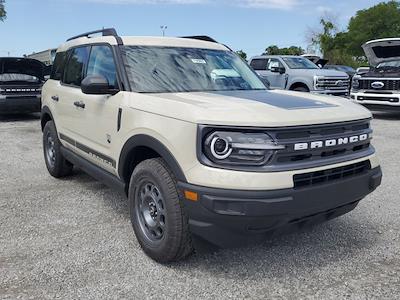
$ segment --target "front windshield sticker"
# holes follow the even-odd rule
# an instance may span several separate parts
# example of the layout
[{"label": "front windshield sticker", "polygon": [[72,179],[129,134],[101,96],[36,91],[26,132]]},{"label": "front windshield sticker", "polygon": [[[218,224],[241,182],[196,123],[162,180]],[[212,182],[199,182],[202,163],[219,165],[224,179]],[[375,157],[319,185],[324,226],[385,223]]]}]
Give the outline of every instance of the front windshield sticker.
[{"label": "front windshield sticker", "polygon": [[198,64],[206,64],[206,61],[203,59],[191,59],[193,63]]},{"label": "front windshield sticker", "polygon": [[238,98],[260,102],[273,106],[288,110],[303,109],[308,109],[323,108],[333,107],[337,106],[326,102],[302,97],[298,95],[277,94],[277,93],[261,91],[232,91],[230,92],[216,92],[215,94]]}]

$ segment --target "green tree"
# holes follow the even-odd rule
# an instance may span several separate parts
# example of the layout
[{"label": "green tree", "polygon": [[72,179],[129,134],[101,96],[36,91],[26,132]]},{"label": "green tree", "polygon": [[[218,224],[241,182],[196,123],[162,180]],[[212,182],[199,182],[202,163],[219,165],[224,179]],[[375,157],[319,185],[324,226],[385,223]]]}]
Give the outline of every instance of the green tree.
[{"label": "green tree", "polygon": [[397,37],[400,35],[400,1],[389,1],[380,3],[370,8],[358,11],[355,16],[351,18],[348,27],[347,36],[347,47],[349,54],[359,57],[364,55],[361,45],[370,40],[382,38]]},{"label": "green tree", "polygon": [[6,17],[6,12],[4,2],[5,4],[5,0],[0,0],[0,21],[4,21],[4,20]]},{"label": "green tree", "polygon": [[339,32],[332,16],[325,16],[320,18],[320,23],[321,29],[313,33],[312,39],[312,43],[318,46],[324,58],[328,60],[330,63],[334,64],[355,65],[352,56],[347,53],[346,45],[347,45],[348,34],[345,32]]},{"label": "green tree", "polygon": [[305,53],[305,50],[302,48],[297,46],[293,46],[282,48],[280,48],[276,45],[271,45],[264,50],[266,51],[262,54],[271,55],[301,55]]},{"label": "green tree", "polygon": [[236,50],[236,54],[238,54],[242,59],[247,60],[247,53],[242,50],[238,50],[237,52]]},{"label": "green tree", "polygon": [[333,64],[343,64],[355,67],[365,64],[366,60],[361,45],[370,40],[391,37],[398,37],[400,34],[400,2],[396,1],[389,1],[380,3],[372,7],[358,11],[350,20],[346,31],[339,31],[332,17],[328,16],[322,17],[320,21],[320,29],[312,32],[311,39],[312,44],[317,45],[321,51],[325,59],[327,59]]}]

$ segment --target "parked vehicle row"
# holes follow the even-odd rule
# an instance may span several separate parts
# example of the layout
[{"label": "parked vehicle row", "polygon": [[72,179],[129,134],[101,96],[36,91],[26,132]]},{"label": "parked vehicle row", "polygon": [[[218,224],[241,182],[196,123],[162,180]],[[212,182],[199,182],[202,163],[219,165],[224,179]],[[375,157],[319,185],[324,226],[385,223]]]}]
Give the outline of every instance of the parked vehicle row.
[{"label": "parked vehicle row", "polygon": [[343,72],[334,70],[322,69],[305,57],[299,56],[291,56],[265,55],[251,58],[249,62],[251,67],[262,77],[269,81],[271,88],[275,88],[303,92],[310,92],[318,94],[325,94],[339,96],[346,96],[349,94],[350,80],[348,75]]},{"label": "parked vehicle row", "polygon": [[[156,261],[165,262],[183,259],[199,245],[209,244],[219,247],[230,247],[265,238],[265,233],[289,224],[305,224],[324,221],[340,216],[354,209],[361,200],[380,185],[382,173],[372,144],[371,113],[361,106],[341,97],[326,97],[316,94],[337,93],[340,89],[331,84],[332,77],[348,84],[348,76],[332,70],[321,70],[304,58],[290,57],[259,57],[252,60],[251,65],[262,64],[266,72],[287,78],[286,86],[292,87],[297,76],[307,76],[307,88],[317,93],[310,94],[268,89],[252,69],[229,48],[211,39],[144,37],[120,37],[114,29],[105,29],[73,37],[58,48],[50,79],[43,85],[41,124],[43,131],[44,159],[49,173],[57,178],[69,175],[76,166],[118,190],[128,198],[131,222],[138,241],[145,253]],[[277,86],[280,79],[271,82]]]},{"label": "parked vehicle row", "polygon": [[[374,109],[392,109],[400,107],[400,39],[387,39],[368,42],[363,46],[371,67],[357,72],[345,66],[328,65],[326,61],[313,56],[265,55],[252,57],[247,65],[229,48],[206,36],[178,38],[142,37],[120,37],[113,28],[76,35],[58,48],[49,79],[47,66],[37,60],[25,58],[0,58],[0,113],[41,111],[44,159],[49,173],[56,178],[68,176],[76,166],[119,191],[128,198],[132,227],[144,252],[156,261],[167,262],[182,259],[190,254],[199,245],[208,244],[219,247],[230,247],[261,239],[270,231],[286,225],[318,222],[337,217],[354,209],[360,201],[380,185],[382,173],[372,144],[371,113],[355,102]],[[351,100],[343,97],[324,97],[324,95],[347,96],[351,87]]]}]

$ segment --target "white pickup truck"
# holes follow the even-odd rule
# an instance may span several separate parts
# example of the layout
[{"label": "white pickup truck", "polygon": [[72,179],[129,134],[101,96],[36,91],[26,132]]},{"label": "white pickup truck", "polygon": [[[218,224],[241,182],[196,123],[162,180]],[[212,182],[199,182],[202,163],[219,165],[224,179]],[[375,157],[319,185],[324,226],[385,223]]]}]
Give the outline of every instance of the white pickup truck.
[{"label": "white pickup truck", "polygon": [[400,110],[400,38],[389,38],[370,41],[366,43],[362,46],[370,64],[371,68],[366,72],[355,75],[352,82],[351,99],[356,102],[374,110]]},{"label": "white pickup truck", "polygon": [[305,57],[299,56],[275,55],[264,55],[262,56],[252,57],[249,62],[251,67],[263,78],[268,80],[272,89],[281,89],[305,92],[310,92],[320,94],[325,94],[339,96],[349,96],[350,80],[348,75],[344,72],[326,69],[322,69]]}]

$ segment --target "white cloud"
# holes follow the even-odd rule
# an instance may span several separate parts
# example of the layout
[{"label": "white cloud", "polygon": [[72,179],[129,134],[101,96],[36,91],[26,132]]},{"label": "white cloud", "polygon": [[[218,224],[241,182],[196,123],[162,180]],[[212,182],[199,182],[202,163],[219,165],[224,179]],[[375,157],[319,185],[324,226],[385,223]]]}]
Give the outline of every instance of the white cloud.
[{"label": "white cloud", "polygon": [[210,2],[207,0],[84,0],[82,1],[97,2],[109,4],[147,4],[151,5],[158,4],[205,4]]},{"label": "white cloud", "polygon": [[251,8],[259,8],[282,9],[291,9],[299,5],[301,0],[213,0],[215,1],[209,0],[80,0],[83,1],[98,2],[102,3],[113,4],[147,4],[151,5],[158,4],[198,4],[227,5],[244,7]]},{"label": "white cloud", "polygon": [[301,1],[297,0],[233,0],[233,3],[239,6],[255,8],[264,8],[283,9],[291,9],[299,5]]},{"label": "white cloud", "polygon": [[322,13],[322,14],[325,13],[329,13],[333,11],[334,10],[330,7],[326,6],[317,6],[317,9],[316,7],[317,12]]}]

